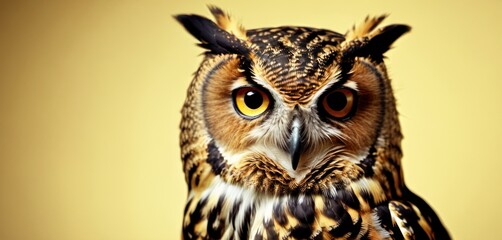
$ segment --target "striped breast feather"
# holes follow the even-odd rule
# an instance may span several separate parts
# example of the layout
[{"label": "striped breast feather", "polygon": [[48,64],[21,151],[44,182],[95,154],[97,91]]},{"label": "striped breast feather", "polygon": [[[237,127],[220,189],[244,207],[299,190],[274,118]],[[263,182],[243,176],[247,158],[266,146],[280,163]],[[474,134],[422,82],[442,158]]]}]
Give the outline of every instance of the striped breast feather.
[{"label": "striped breast feather", "polygon": [[435,216],[434,212],[428,212],[429,208],[421,209],[411,202],[403,200],[394,200],[386,204],[378,206],[374,210],[375,217],[380,223],[381,227],[389,233],[392,239],[425,239],[436,240],[434,239],[446,240],[451,239],[444,227],[435,223],[431,214]]}]

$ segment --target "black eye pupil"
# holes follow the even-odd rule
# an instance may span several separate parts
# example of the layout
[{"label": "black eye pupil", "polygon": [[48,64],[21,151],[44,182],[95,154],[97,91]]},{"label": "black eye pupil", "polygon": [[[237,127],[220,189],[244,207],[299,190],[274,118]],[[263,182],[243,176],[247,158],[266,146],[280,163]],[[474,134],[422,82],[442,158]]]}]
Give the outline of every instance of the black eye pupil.
[{"label": "black eye pupil", "polygon": [[263,98],[260,93],[254,91],[250,91],[246,93],[244,97],[244,101],[247,106],[252,109],[256,109],[260,107],[261,106],[263,102]]},{"label": "black eye pupil", "polygon": [[340,111],[344,109],[346,107],[347,103],[347,99],[345,95],[341,92],[334,92],[328,95],[326,100],[330,108],[335,111]]}]

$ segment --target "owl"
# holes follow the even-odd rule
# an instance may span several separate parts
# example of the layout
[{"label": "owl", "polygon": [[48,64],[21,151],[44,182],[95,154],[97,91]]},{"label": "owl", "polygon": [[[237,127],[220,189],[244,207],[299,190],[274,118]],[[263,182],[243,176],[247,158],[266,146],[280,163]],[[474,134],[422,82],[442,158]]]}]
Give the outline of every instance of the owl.
[{"label": "owl", "polygon": [[361,25],[352,28],[345,34],[318,28],[289,26],[246,30],[218,7],[209,6],[215,22],[198,15],[178,15],[174,18],[200,42],[199,46],[205,49],[204,58],[189,87],[182,111],[180,141],[181,155],[188,193],[182,224],[182,239],[450,239],[449,234],[431,207],[405,186],[401,164],[401,143],[402,137],[394,96],[384,62],[384,54],[398,38],[410,30],[410,26],[398,24],[377,28],[386,16],[367,17]]}]

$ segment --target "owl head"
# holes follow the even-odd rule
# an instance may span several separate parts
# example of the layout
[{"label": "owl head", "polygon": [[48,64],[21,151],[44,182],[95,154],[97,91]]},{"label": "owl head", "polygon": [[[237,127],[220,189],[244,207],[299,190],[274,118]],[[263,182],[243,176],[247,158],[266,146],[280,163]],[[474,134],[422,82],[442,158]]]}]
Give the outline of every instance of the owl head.
[{"label": "owl head", "polygon": [[179,15],[175,17],[206,51],[201,65],[197,71],[188,91],[188,95],[182,110],[181,143],[185,174],[190,188],[198,187],[203,182],[201,178],[219,178],[228,183],[266,193],[316,192],[341,187],[368,175],[381,174],[386,170],[399,173],[401,135],[394,98],[384,63],[384,54],[399,37],[410,30],[408,26],[398,24],[377,28],[386,16],[367,18],[360,26],[354,27],[345,34],[324,29],[290,26],[245,30],[218,7],[209,7],[215,18],[215,22],[199,15]]}]

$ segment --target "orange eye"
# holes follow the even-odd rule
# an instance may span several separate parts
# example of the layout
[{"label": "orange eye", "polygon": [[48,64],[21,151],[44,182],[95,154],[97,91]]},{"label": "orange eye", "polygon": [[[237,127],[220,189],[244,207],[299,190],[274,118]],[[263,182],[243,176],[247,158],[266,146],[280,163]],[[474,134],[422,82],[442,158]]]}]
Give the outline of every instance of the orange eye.
[{"label": "orange eye", "polygon": [[354,112],[356,105],[356,94],[353,90],[345,88],[340,88],[331,91],[323,96],[322,101],[322,108],[326,113],[328,115],[333,118],[340,120],[346,120],[351,117]]},{"label": "orange eye", "polygon": [[245,87],[234,90],[233,94],[233,98],[234,106],[238,112],[243,117],[248,119],[252,119],[256,118],[265,112],[268,108],[270,104],[270,99],[267,93],[257,88],[253,87]]}]

